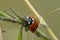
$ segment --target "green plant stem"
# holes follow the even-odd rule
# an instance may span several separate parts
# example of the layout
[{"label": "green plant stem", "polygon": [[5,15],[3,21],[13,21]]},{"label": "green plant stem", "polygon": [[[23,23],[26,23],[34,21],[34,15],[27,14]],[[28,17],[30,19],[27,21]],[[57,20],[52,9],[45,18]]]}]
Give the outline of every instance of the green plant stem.
[{"label": "green plant stem", "polygon": [[8,15],[7,14],[0,11],[0,16],[2,16],[10,18],[12,17]]},{"label": "green plant stem", "polygon": [[45,40],[50,40],[50,38],[44,33],[38,29],[37,29],[35,33],[38,37],[43,38]]},{"label": "green plant stem", "polygon": [[15,15],[11,14],[12,13],[7,10],[4,10],[5,13],[8,13],[6,14],[12,17],[12,18],[17,19]]},{"label": "green plant stem", "polygon": [[11,8],[10,9],[19,20],[23,21],[23,17],[22,17],[16,13],[15,9]]},{"label": "green plant stem", "polygon": [[23,27],[21,27],[19,32],[17,40],[22,40],[22,33]]},{"label": "green plant stem", "polygon": [[0,20],[10,22],[22,24],[24,23],[18,21],[15,19],[13,19],[5,17],[0,16]]}]

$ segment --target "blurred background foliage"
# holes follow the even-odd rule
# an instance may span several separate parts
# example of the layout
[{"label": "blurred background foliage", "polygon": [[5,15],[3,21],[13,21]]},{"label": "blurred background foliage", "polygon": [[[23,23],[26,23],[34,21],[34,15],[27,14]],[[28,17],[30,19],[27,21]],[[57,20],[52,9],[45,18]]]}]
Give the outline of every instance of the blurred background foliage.
[{"label": "blurred background foliage", "polygon": [[[31,3],[35,8],[40,15],[42,15],[45,20],[53,31],[58,38],[59,40],[60,38],[60,31],[59,33],[60,29],[60,10],[59,10],[55,12],[51,14],[53,15],[51,15],[46,18],[47,14],[53,10],[60,7],[60,0],[29,0]],[[0,0],[0,11],[4,12],[5,8],[7,10],[9,10],[9,8],[13,8],[17,11],[17,15],[18,14],[21,16],[32,16],[33,15],[31,11],[25,3],[24,0]],[[16,40],[18,33],[20,29],[20,25],[15,23],[8,22],[2,21],[0,19],[0,27],[2,27],[2,30],[6,30],[5,34],[4,32],[3,35],[3,40]],[[30,31],[26,32],[23,30],[23,40],[41,40],[39,39],[44,40],[42,38],[38,38],[35,34],[31,33]],[[37,27],[44,32],[48,35],[48,34],[45,28],[40,26],[41,27]],[[6,27],[7,27],[7,28],[6,29]]]}]

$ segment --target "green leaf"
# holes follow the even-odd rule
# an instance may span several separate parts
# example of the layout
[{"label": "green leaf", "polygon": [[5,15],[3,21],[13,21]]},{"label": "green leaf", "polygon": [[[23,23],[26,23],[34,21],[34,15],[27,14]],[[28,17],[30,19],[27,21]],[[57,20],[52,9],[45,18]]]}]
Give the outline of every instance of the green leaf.
[{"label": "green leaf", "polygon": [[21,30],[18,35],[18,36],[17,40],[22,40],[22,36],[20,35],[22,35]]},{"label": "green leaf", "polygon": [[16,13],[18,12],[15,11],[15,9],[11,8],[10,9],[19,20],[23,21],[23,17],[22,17]]},{"label": "green leaf", "polygon": [[50,37],[49,37],[44,33],[41,31],[37,29],[35,33],[37,36],[46,40],[50,40]]},{"label": "green leaf", "polygon": [[0,11],[0,16],[2,16],[6,17],[11,18],[10,16],[5,13]]},{"label": "green leaf", "polygon": [[23,27],[21,27],[19,32],[18,35],[17,40],[22,40],[22,33]]}]

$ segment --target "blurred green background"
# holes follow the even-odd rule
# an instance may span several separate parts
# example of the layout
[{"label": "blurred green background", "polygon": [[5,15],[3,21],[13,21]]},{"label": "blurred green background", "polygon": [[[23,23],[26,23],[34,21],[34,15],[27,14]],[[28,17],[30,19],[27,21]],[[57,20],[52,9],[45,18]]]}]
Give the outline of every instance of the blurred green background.
[{"label": "blurred green background", "polygon": [[[57,11],[53,13],[49,16],[46,18],[47,14],[50,14],[48,13],[57,8],[60,8],[60,0],[29,0],[34,7],[40,15],[42,15],[45,20],[48,24],[49,26],[53,31],[59,40],[60,40],[60,10]],[[22,16],[24,16],[33,15],[31,11],[25,3],[24,0],[0,0],[0,11],[4,12],[4,10],[9,10],[9,8],[13,8],[18,12],[16,13]],[[2,21],[0,19],[0,28],[1,26],[3,30],[7,30],[5,31],[7,32],[3,33],[3,40],[16,40],[16,38],[20,29],[20,25],[15,23],[8,22]],[[42,38],[38,38],[35,34],[31,33],[30,31],[26,32],[23,30],[23,40],[41,40],[39,39],[44,40]],[[40,26],[41,27],[37,27],[44,32],[48,35],[48,34],[45,28]],[[7,27],[7,28],[6,29],[6,27]]]}]

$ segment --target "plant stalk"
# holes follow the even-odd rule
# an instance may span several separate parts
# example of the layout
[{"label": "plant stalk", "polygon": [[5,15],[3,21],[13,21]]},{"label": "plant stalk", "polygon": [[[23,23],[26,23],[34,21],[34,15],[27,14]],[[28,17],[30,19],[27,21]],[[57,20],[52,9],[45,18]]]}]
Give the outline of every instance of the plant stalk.
[{"label": "plant stalk", "polygon": [[[24,0],[25,2],[33,13],[36,17],[36,20],[37,18],[40,23],[40,15],[38,13],[30,3],[28,0]],[[50,36],[53,38],[51,39],[58,40],[56,36],[54,34],[50,28],[44,27],[47,28],[48,32],[48,33],[52,34]]]},{"label": "plant stalk", "polygon": [[[28,0],[24,0],[27,5],[30,9],[32,11],[33,15],[37,21],[40,22],[40,15],[38,13],[30,3]],[[34,16],[34,15],[35,15],[36,16]]]},{"label": "plant stalk", "polygon": [[0,16],[11,18],[12,17],[0,11]]},{"label": "plant stalk", "polygon": [[38,29],[37,29],[35,33],[38,37],[43,38],[45,40],[51,40],[47,35]]},{"label": "plant stalk", "polygon": [[16,12],[14,8],[10,8],[10,9],[19,20],[23,21],[23,17],[22,17],[16,13]]},{"label": "plant stalk", "polygon": [[1,16],[0,15],[0,20],[10,22],[22,24],[24,23],[18,21],[15,19],[5,17]]},{"label": "plant stalk", "polygon": [[17,40],[22,40],[22,32],[23,28],[22,26],[19,32]]},{"label": "plant stalk", "polygon": [[49,27],[46,28],[49,34],[53,40],[58,40],[58,39]]}]

